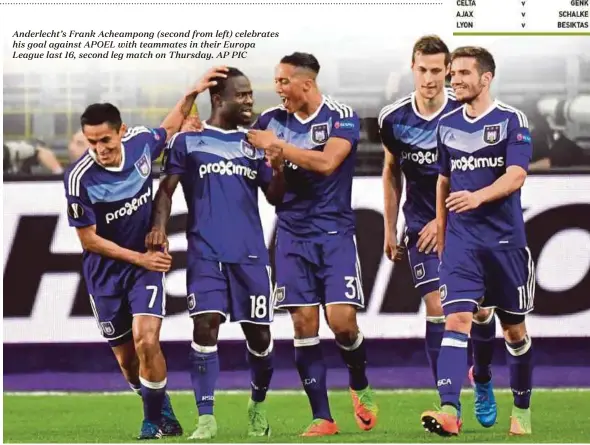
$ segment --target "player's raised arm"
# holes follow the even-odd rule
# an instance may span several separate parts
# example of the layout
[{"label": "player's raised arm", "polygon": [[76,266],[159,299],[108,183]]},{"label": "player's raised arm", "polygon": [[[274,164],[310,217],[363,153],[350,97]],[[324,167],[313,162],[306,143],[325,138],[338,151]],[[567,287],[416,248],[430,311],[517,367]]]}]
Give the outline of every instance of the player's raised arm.
[{"label": "player's raised arm", "polygon": [[278,139],[273,132],[268,130],[264,131],[251,129],[248,133],[248,139],[253,145],[266,151],[272,150],[277,148],[282,150],[285,159],[302,168],[327,176],[333,173],[341,164],[351,151],[352,145],[350,141],[337,137],[330,137],[325,146],[323,152],[302,149],[283,140]]},{"label": "player's raised arm", "polygon": [[152,228],[146,237],[146,248],[151,251],[159,251],[163,248],[167,251],[168,241],[167,243],[166,227],[171,214],[172,197],[181,178],[185,171],[186,147],[185,134],[177,134],[170,140],[162,162],[162,175],[157,193],[154,201],[152,215]]},{"label": "player's raised arm", "polygon": [[360,138],[360,121],[356,114],[352,112],[350,116],[345,116],[334,124],[329,138],[324,147],[323,151],[318,151],[303,149],[278,138],[272,131],[264,131],[252,129],[248,133],[248,139],[253,145],[266,151],[276,148],[281,149],[285,159],[304,169],[328,176],[334,172],[342,163],[349,154],[353,146]]},{"label": "player's raised arm", "polygon": [[225,78],[228,68],[224,66],[215,67],[206,72],[204,76],[197,82],[197,84],[188,91],[161,123],[161,127],[165,129],[167,134],[168,141],[174,134],[178,132],[189,114],[198,95],[217,83],[215,78]]}]

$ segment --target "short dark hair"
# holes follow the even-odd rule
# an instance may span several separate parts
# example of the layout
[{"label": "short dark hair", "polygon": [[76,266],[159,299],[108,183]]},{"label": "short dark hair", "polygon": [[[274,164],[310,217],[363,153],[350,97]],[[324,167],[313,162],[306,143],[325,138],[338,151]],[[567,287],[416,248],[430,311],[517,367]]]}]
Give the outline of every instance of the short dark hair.
[{"label": "short dark hair", "polygon": [[104,123],[108,124],[110,128],[114,129],[115,131],[119,131],[122,125],[122,121],[120,112],[117,107],[109,103],[96,103],[88,106],[82,114],[80,120],[82,130],[85,125],[100,125]]},{"label": "short dark hair", "polygon": [[320,65],[316,57],[309,53],[297,52],[284,56],[280,61],[280,63],[285,64],[289,64],[295,67],[308,69],[319,75]]},{"label": "short dark hair", "polygon": [[236,68],[232,67],[228,67],[228,71],[225,73],[227,77],[225,78],[221,77],[217,77],[213,79],[217,82],[217,84],[209,88],[209,90],[211,97],[216,94],[220,95],[224,93],[227,87],[228,81],[229,79],[242,76],[245,76],[243,72]]},{"label": "short dark hair", "polygon": [[486,72],[490,72],[494,77],[495,75],[496,65],[492,54],[487,50],[485,48],[473,46],[465,46],[455,49],[451,55],[451,62],[459,58],[474,58],[480,75]]},{"label": "short dark hair", "polygon": [[448,65],[450,62],[450,52],[447,45],[445,43],[439,36],[435,35],[427,35],[422,37],[416,41],[413,47],[412,54],[412,64],[415,60],[415,57],[418,52],[424,55],[428,55],[445,54],[445,65]]}]

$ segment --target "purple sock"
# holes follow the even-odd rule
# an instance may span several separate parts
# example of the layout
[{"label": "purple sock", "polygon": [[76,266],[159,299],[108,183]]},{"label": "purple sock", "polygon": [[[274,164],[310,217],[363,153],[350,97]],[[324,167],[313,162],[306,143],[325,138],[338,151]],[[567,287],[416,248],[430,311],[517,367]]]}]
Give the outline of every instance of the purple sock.
[{"label": "purple sock", "polygon": [[150,382],[140,377],[141,389],[141,393],[144,409],[144,419],[154,424],[159,425],[161,417],[162,408],[166,394],[166,388],[167,378],[160,382]]},{"label": "purple sock", "polygon": [[247,355],[248,363],[250,364],[251,384],[252,389],[251,394],[251,399],[255,402],[261,402],[265,400],[267,391],[270,384],[273,373],[273,342],[271,338],[270,344],[266,351],[258,353],[250,348],[248,344],[247,345],[248,352]]},{"label": "purple sock", "polygon": [[[173,409],[172,408],[171,401],[169,396],[168,393],[165,393],[162,409],[162,413],[172,413]],[[130,385],[131,390],[141,397],[142,396],[141,385],[142,384],[134,384],[129,382],[129,387]]]},{"label": "purple sock", "polygon": [[441,400],[441,405],[452,405],[459,409],[460,403],[460,391],[467,372],[468,346],[469,335],[454,331],[445,331],[443,337],[441,344],[441,348],[437,364],[437,385]]},{"label": "purple sock", "polygon": [[356,341],[350,346],[345,346],[338,344],[342,358],[349,370],[349,385],[352,390],[362,390],[368,388],[368,380],[366,374],[366,351],[363,334],[359,332]]},{"label": "purple sock", "polygon": [[216,383],[220,370],[217,346],[200,346],[193,342],[189,357],[191,365],[190,374],[197,407],[199,415],[213,414],[214,400],[214,394]]},{"label": "purple sock", "polygon": [[308,397],[311,407],[314,419],[324,419],[333,421],[330,411],[327,392],[326,379],[327,370],[323,358],[319,337],[312,337],[314,338],[294,339],[295,353],[295,362],[305,391]]},{"label": "purple sock", "polygon": [[471,336],[473,348],[473,359],[474,363],[473,376],[475,381],[482,384],[490,381],[492,376],[491,371],[491,365],[494,352],[496,328],[494,313],[493,310],[488,319],[483,322],[473,321],[471,332]]},{"label": "purple sock", "polygon": [[426,323],[425,346],[428,359],[432,372],[435,383],[437,382],[437,363],[445,328],[445,316],[436,317],[426,316]]},{"label": "purple sock", "polygon": [[532,357],[532,341],[527,334],[525,339],[516,343],[510,343],[506,342],[506,347],[508,351],[507,360],[509,365],[510,375],[510,384],[514,399],[514,405],[519,408],[526,409],[530,407],[530,401],[532,389],[532,372],[533,368]]}]

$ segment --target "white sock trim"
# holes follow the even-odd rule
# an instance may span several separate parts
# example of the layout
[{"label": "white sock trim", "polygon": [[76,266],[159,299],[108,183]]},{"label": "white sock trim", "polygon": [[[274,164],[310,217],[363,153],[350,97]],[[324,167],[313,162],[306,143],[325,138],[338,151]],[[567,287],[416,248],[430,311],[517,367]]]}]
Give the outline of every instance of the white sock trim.
[{"label": "white sock trim", "polygon": [[269,355],[272,351],[274,346],[273,340],[271,337],[270,343],[267,349],[264,351],[260,353],[256,351],[251,348],[247,341],[246,342],[246,346],[248,351],[253,355],[257,357],[265,357]]},{"label": "white sock trim", "polygon": [[474,323],[478,325],[486,325],[493,321],[494,320],[495,310],[493,309],[491,309],[489,316],[485,320],[481,321],[477,320],[474,316],[473,320],[473,324]]},{"label": "white sock trim", "polygon": [[129,382],[128,383],[132,391],[139,395],[141,395],[141,386],[137,387],[133,384]]},{"label": "white sock trim", "polygon": [[532,346],[532,342],[531,338],[527,335],[526,335],[524,341],[525,339],[525,344],[520,347],[515,349],[507,342],[505,342],[506,346],[506,348],[511,355],[514,356],[521,356],[527,353],[531,347]]},{"label": "white sock trim", "polygon": [[442,316],[426,316],[426,321],[432,323],[437,324],[441,324],[445,323],[445,317],[444,315]]},{"label": "white sock trim", "polygon": [[350,346],[344,346],[337,342],[336,343],[338,346],[340,348],[347,351],[353,351],[359,348],[359,347],[362,343],[364,339],[363,333],[359,331],[357,337],[357,338],[354,343]]},{"label": "white sock trim", "polygon": [[314,346],[320,344],[320,338],[316,336],[317,337],[304,338],[298,339],[294,339],[294,347],[303,347]]},{"label": "white sock trim", "polygon": [[465,341],[453,338],[443,338],[441,345],[442,346],[461,348],[467,348],[468,346],[468,342],[466,339]]},{"label": "white sock trim", "polygon": [[147,380],[143,379],[140,375],[139,379],[141,384],[146,387],[150,389],[156,390],[165,388],[165,387],[167,383],[167,379],[166,377],[163,381],[157,382],[151,382]]},{"label": "white sock trim", "polygon": [[211,346],[203,346],[199,345],[193,341],[191,344],[192,349],[196,351],[196,352],[205,353],[212,353],[217,352],[218,348],[217,345]]}]

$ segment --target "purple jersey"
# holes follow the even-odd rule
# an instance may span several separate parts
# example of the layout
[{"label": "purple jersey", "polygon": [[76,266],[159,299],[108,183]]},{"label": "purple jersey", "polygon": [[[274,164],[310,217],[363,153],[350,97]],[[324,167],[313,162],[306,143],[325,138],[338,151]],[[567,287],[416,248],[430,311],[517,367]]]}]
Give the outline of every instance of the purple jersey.
[{"label": "purple jersey", "polygon": [[[129,129],[122,139],[122,161],[120,167],[104,167],[96,162],[94,154],[90,149],[77,161],[66,170],[64,179],[69,225],[77,228],[96,225],[96,233],[101,237],[111,241],[122,247],[139,252],[145,252],[145,237],[150,227],[153,191],[153,182],[151,177],[152,161],[159,157],[165,145],[167,134],[164,128],[150,129],[143,127],[134,127]],[[93,252],[83,251],[83,271],[89,294],[97,295],[113,295],[125,292],[128,281],[138,267],[131,264],[102,256]]]},{"label": "purple jersey", "polygon": [[225,263],[244,264],[268,264],[269,260],[258,207],[258,188],[265,190],[272,178],[273,172],[271,167],[266,163],[263,151],[254,148],[246,141],[246,132],[239,130],[226,131],[206,124],[203,132],[188,132],[180,133],[170,140],[165,154],[164,175],[181,175],[181,182],[188,209],[187,235],[188,243],[188,252],[191,257]]},{"label": "purple jersey", "polygon": [[327,235],[343,234],[353,234],[355,229],[355,221],[351,203],[352,182],[354,173],[357,145],[360,137],[360,122],[358,116],[350,107],[341,104],[324,95],[322,103],[315,113],[304,120],[289,112],[281,106],[269,109],[261,114],[253,128],[272,131],[281,139],[302,149],[308,150],[323,151],[328,139],[332,137],[342,138],[350,142],[352,146],[351,151],[338,168],[328,176],[305,170],[289,162],[286,163],[285,174],[287,189],[282,203],[277,207],[278,227],[295,237],[306,239],[316,239],[323,238]]},{"label": "purple jersey", "polygon": [[445,100],[438,112],[428,117],[420,114],[416,106],[415,92],[382,109],[378,120],[381,139],[384,146],[399,162],[406,179],[406,200],[403,207],[406,223],[409,233],[416,233],[436,217],[436,184],[438,176],[436,129],[441,116],[455,109],[461,105],[457,101],[451,89],[445,89]]},{"label": "purple jersey", "polygon": [[[489,109],[477,118],[469,117],[464,106],[452,111],[441,118],[437,132],[439,154],[440,174],[450,178],[450,193],[465,190],[473,192],[490,185],[506,172],[508,166],[520,166],[527,171],[532,153],[532,145],[526,116],[521,112],[496,100]],[[461,213],[449,212],[446,233],[446,243],[454,243],[470,248],[478,248],[505,249],[526,247],[526,238],[520,197],[522,193],[518,190],[508,196],[482,205],[477,209]]]}]

